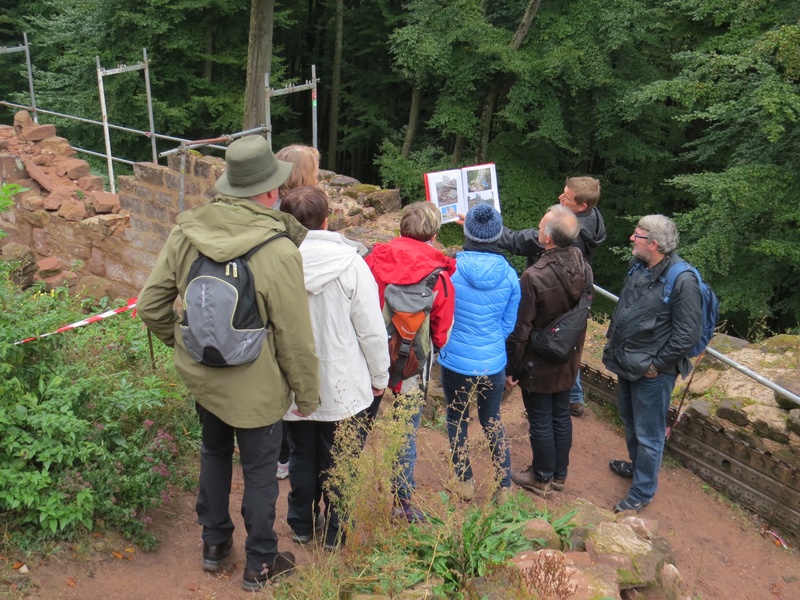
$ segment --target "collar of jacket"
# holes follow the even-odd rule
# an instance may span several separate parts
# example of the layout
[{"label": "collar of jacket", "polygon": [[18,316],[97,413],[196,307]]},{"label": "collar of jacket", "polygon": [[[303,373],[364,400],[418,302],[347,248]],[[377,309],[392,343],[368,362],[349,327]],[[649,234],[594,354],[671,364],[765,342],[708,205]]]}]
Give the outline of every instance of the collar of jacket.
[{"label": "collar of jacket", "polygon": [[496,242],[487,243],[483,242],[477,242],[468,238],[465,238],[462,247],[464,251],[485,252],[499,254],[503,254],[503,252]]}]

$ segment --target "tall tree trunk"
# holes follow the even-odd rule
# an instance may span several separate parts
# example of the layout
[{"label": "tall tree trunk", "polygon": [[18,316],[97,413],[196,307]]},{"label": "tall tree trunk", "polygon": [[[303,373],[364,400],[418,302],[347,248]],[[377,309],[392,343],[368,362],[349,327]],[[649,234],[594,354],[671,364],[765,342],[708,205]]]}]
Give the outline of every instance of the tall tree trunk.
[{"label": "tall tree trunk", "polygon": [[466,143],[465,137],[458,135],[455,142],[451,160],[453,167],[460,165]]},{"label": "tall tree trunk", "polygon": [[343,15],[344,11],[343,0],[336,0],[335,13],[335,22],[334,51],[332,65],[333,69],[330,102],[328,142],[327,151],[327,168],[332,171],[336,171],[336,161],[338,133],[339,126],[338,121],[341,86],[341,71],[343,36]]},{"label": "tall tree trunk", "polygon": [[265,122],[266,105],[265,100],[265,74],[271,70],[272,47],[274,15],[274,0],[251,0],[251,11],[248,53],[248,57],[243,126],[244,130],[251,129]]},{"label": "tall tree trunk", "polygon": [[407,158],[414,140],[418,126],[422,104],[423,92],[422,88],[414,86],[412,93],[412,100],[409,115],[409,119],[401,154],[402,158]]},{"label": "tall tree trunk", "polygon": [[[495,74],[494,80],[487,93],[481,113],[481,135],[479,144],[476,154],[476,162],[481,163],[487,161],[488,151],[488,145],[493,117],[498,98],[503,90],[509,85],[510,77],[505,73]],[[530,31],[534,19],[542,0],[529,0],[528,5],[517,29],[509,45],[512,50],[517,51]]]},{"label": "tall tree trunk", "polygon": [[209,83],[212,81],[213,71],[213,21],[210,20],[206,25],[205,32],[205,57],[203,69],[203,79]]}]

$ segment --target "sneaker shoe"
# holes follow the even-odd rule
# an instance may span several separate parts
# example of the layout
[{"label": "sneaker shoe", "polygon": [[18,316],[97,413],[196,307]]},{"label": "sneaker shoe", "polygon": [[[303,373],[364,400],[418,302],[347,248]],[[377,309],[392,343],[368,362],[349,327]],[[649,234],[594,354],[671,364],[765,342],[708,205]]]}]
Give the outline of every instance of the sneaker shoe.
[{"label": "sneaker shoe", "polygon": [[550,483],[552,489],[559,492],[563,491],[565,486],[565,479],[553,479]]},{"label": "sneaker shoe", "polygon": [[428,523],[429,521],[425,514],[419,508],[415,506],[407,499],[396,497],[392,511],[392,516],[399,519],[401,518],[405,519],[408,523]]},{"label": "sneaker shoe", "polygon": [[612,472],[617,475],[624,478],[633,478],[634,473],[633,464],[630,462],[622,460],[609,460],[609,466]]},{"label": "sneaker shoe", "polygon": [[578,417],[582,417],[585,411],[585,406],[584,402],[576,402],[570,404],[570,412],[571,416]]},{"label": "sneaker shoe", "polygon": [[316,518],[314,532],[309,534],[297,534],[293,532],[291,538],[292,541],[300,544],[306,544],[312,541],[314,538],[319,537],[325,528],[325,518],[321,515]]},{"label": "sneaker shoe", "polygon": [[325,539],[323,545],[323,550],[330,552],[334,552],[344,545],[344,532],[337,529],[329,529],[326,533]]},{"label": "sneaker shoe", "polygon": [[618,502],[614,507],[613,512],[618,513],[625,511],[634,511],[638,513],[640,510],[649,504],[649,502],[636,501],[627,496]]},{"label": "sneaker shoe", "polygon": [[276,478],[279,480],[283,480],[289,477],[289,462],[284,463],[278,462],[277,465],[277,469]]},{"label": "sneaker shoe", "polygon": [[222,562],[230,553],[232,548],[232,538],[223,543],[215,545],[209,545],[204,542],[203,547],[203,551],[202,566],[205,571],[215,572],[219,570]]},{"label": "sneaker shoe", "polygon": [[475,488],[474,479],[461,480],[457,477],[453,477],[448,482],[447,489],[464,501],[468,502],[473,500],[475,496]]},{"label": "sneaker shoe", "polygon": [[294,555],[290,552],[280,552],[276,556],[271,566],[260,571],[246,567],[243,576],[241,588],[247,591],[259,591],[265,588],[269,580],[275,579],[288,574],[295,569],[296,565]]},{"label": "sneaker shoe", "polygon": [[533,471],[532,464],[525,469],[513,471],[511,477],[513,482],[522,487],[544,498],[548,498],[550,494],[551,488],[550,483],[537,480]]},{"label": "sneaker shoe", "polygon": [[495,492],[492,499],[495,505],[499,506],[505,504],[509,499],[511,491],[509,487],[499,487]]}]

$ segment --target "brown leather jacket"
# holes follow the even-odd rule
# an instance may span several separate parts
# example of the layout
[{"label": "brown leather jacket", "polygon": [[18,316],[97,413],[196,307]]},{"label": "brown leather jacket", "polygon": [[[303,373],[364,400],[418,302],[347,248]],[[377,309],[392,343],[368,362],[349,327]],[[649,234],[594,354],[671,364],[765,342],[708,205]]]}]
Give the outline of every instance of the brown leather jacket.
[{"label": "brown leather jacket", "polygon": [[586,271],[582,255],[579,249],[572,246],[565,248],[554,248],[543,252],[538,261],[523,273],[520,280],[521,298],[516,326],[506,342],[508,361],[507,374],[512,374],[532,362],[531,371],[519,381],[519,386],[527,391],[546,394],[569,390],[574,384],[579,367],[585,335],[581,337],[577,353],[564,365],[556,365],[545,360],[532,351],[528,343],[531,330],[542,329],[555,319],[575,306],[585,288]]}]

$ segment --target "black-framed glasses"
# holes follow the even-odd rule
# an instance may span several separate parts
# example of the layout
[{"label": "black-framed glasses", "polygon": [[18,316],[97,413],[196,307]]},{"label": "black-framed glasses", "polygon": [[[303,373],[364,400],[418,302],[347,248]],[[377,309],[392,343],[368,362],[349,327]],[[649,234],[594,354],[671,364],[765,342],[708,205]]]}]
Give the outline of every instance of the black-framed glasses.
[{"label": "black-framed glasses", "polygon": [[643,239],[648,240],[649,238],[649,236],[645,235],[641,235],[634,233],[633,236],[636,239]]}]

